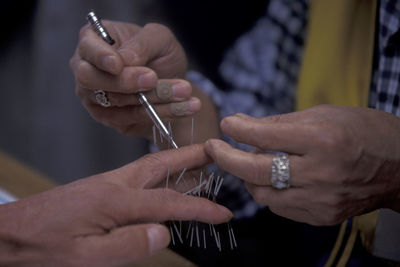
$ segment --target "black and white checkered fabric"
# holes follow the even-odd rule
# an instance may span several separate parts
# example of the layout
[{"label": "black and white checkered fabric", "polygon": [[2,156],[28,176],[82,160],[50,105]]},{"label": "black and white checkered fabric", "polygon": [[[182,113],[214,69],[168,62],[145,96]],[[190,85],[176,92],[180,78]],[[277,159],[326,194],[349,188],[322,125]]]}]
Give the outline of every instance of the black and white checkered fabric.
[{"label": "black and white checkered fabric", "polygon": [[[227,53],[220,67],[220,73],[229,86],[228,88],[217,88],[210,80],[196,72],[189,72],[189,79],[201,87],[213,100],[219,109],[221,118],[240,112],[256,117],[261,117],[270,115],[290,112],[294,110],[296,84],[302,59],[304,42],[306,35],[308,0],[295,1],[291,0],[271,0],[265,16],[259,19],[255,26],[248,32],[239,38],[233,46]],[[400,1],[390,0],[381,0],[379,8],[377,32],[375,43],[375,55],[370,94],[369,106],[400,116],[399,100],[400,92],[400,34],[399,30],[400,22]],[[221,201],[234,211],[236,219],[251,216],[261,207],[255,203],[247,192],[242,182],[226,173],[224,187],[221,191],[222,197]],[[225,140],[235,147],[249,151],[250,147],[237,143],[225,136]]]},{"label": "black and white checkered fabric", "polygon": [[375,45],[375,57],[373,77],[372,79],[370,99],[369,106],[381,110],[400,116],[400,106],[399,108],[400,95],[400,33],[399,29],[400,25],[400,2],[395,0],[380,0],[379,17],[379,25],[377,28],[377,36],[378,40]]}]

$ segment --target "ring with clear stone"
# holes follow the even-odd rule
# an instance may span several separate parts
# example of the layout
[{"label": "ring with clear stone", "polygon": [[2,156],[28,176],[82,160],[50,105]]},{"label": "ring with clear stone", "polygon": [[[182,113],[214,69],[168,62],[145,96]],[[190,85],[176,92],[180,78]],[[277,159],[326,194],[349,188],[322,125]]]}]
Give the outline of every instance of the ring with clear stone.
[{"label": "ring with clear stone", "polygon": [[272,161],[271,175],[271,179],[270,179],[272,187],[276,188],[277,189],[286,189],[290,187],[290,174],[289,161],[289,157],[287,153],[280,152],[275,155]]}]

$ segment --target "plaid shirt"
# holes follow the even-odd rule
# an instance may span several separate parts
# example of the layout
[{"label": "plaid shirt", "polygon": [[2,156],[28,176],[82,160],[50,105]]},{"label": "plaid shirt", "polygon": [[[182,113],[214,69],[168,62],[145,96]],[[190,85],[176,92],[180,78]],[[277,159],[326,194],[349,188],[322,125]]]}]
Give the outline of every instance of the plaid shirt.
[{"label": "plaid shirt", "polygon": [[[239,112],[258,117],[294,111],[295,95],[298,75],[301,64],[304,42],[306,35],[308,0],[271,0],[265,16],[259,19],[251,30],[239,38],[226,55],[220,67],[220,74],[229,86],[228,88],[218,88],[210,81],[197,72],[189,72],[188,78],[202,88],[213,100],[219,109],[221,118]],[[400,2],[393,0],[381,0],[380,4],[375,48],[374,67],[372,76],[369,106],[400,116],[399,100],[400,92],[400,53],[399,49],[400,35],[398,31],[400,24]],[[244,187],[243,182],[226,173],[225,177],[224,188],[221,192],[221,202],[233,210],[237,219],[254,215],[260,206],[254,202]],[[248,151],[251,147],[236,143],[225,135],[224,139],[234,146]]]},{"label": "plaid shirt", "polygon": [[383,0],[380,2],[379,15],[379,25],[377,29],[378,37],[375,47],[374,69],[372,79],[369,105],[374,108],[395,114],[396,116],[400,116],[400,109],[399,105],[400,89],[399,83],[400,79],[400,6],[400,2],[395,0]]}]

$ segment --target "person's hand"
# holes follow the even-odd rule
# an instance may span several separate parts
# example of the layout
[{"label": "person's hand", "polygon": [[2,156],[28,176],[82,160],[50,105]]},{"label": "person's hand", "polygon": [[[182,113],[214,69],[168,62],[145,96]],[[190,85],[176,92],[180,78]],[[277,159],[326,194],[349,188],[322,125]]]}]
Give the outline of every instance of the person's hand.
[{"label": "person's hand", "polygon": [[[168,28],[158,24],[148,24],[142,27],[132,24],[108,21],[102,21],[116,43],[111,46],[100,38],[89,26],[85,26],[81,29],[79,42],[76,51],[70,61],[70,65],[76,80],[76,93],[94,119],[125,134],[151,138],[151,121],[137,99],[137,92],[144,92],[149,101],[154,105],[157,112],[163,119],[168,120],[191,115],[200,110],[201,104],[199,98],[191,96],[192,90],[191,84],[184,80],[187,69],[187,59],[182,47]],[[106,91],[111,106],[104,108],[96,102],[94,90],[99,89]]]},{"label": "person's hand", "polygon": [[170,220],[196,220],[209,223],[221,223],[229,220],[232,216],[231,212],[225,208],[203,198],[186,196],[168,189],[147,189],[165,179],[169,166],[172,173],[184,168],[198,167],[209,162],[202,145],[196,145],[176,150],[166,151],[148,155],[119,169],[80,180],[28,198],[0,206],[0,266],[26,266],[119,266],[134,262],[150,255],[167,246],[170,240],[169,232],[166,227],[155,223]]},{"label": "person's hand", "polygon": [[303,111],[257,119],[241,114],[225,118],[221,123],[222,131],[239,142],[249,144],[265,151],[281,151],[289,154],[290,170],[290,188],[281,190],[271,187],[270,179],[273,154],[261,153],[247,153],[230,147],[227,143],[217,140],[209,140],[205,145],[207,153],[213,158],[219,167],[243,179],[248,190],[258,203],[265,204],[275,213],[294,220],[319,225],[330,225],[339,223],[352,216],[359,215],[378,208],[385,207],[400,211],[400,119],[390,114],[371,109],[322,105]]}]

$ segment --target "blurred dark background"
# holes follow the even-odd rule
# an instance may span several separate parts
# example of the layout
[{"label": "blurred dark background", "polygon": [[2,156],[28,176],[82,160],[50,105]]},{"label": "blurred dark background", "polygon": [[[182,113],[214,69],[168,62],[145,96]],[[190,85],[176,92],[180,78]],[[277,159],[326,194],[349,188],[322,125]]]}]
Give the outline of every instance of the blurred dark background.
[{"label": "blurred dark background", "polygon": [[[182,43],[190,60],[190,68],[201,71],[223,89],[224,85],[218,74],[218,67],[224,54],[240,35],[250,28],[266,10],[268,0],[241,1],[233,0],[89,0],[22,0],[18,1],[4,0],[0,9],[1,34],[0,39],[0,149],[41,172],[59,183],[67,183],[79,178],[116,168],[134,160],[148,152],[148,144],[143,139],[125,136],[94,121],[81,105],[74,92],[74,79],[69,66],[69,60],[75,49],[80,28],[86,23],[85,16],[93,8],[103,19],[118,20],[143,25],[149,22],[163,23],[170,27]],[[214,248],[202,251],[179,245],[173,248],[201,266],[315,266],[320,255],[327,257],[336,237],[337,226],[317,228],[293,222],[273,214],[266,209],[261,211],[253,218],[233,222],[239,246],[237,250],[219,252]]]},{"label": "blurred dark background", "polygon": [[253,25],[256,19],[265,12],[267,1],[212,1],[208,0],[196,1],[172,0],[127,0],[113,1],[109,0],[87,1],[71,0],[67,1],[33,0],[12,1],[12,0],[1,1],[0,18],[2,27],[0,43],[0,149],[38,170],[59,183],[66,183],[96,173],[115,168],[134,160],[148,152],[147,144],[143,139],[125,136],[94,121],[87,113],[74,94],[74,79],[68,64],[77,44],[79,29],[86,23],[85,16],[90,9],[94,9],[101,18],[136,23],[140,25],[150,22],[163,23],[172,28],[183,45],[190,58],[190,68],[199,70],[222,86],[216,70],[224,52],[238,36]]}]

